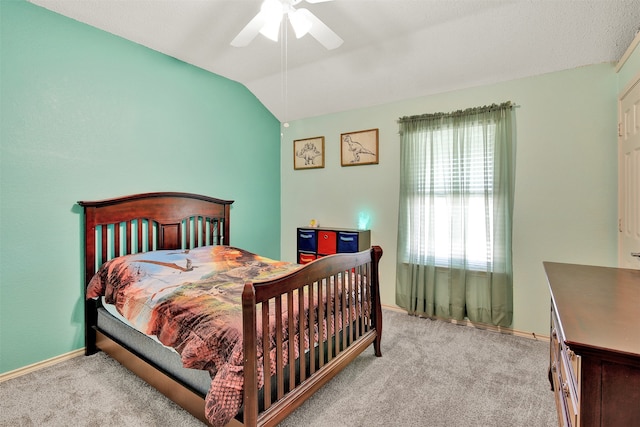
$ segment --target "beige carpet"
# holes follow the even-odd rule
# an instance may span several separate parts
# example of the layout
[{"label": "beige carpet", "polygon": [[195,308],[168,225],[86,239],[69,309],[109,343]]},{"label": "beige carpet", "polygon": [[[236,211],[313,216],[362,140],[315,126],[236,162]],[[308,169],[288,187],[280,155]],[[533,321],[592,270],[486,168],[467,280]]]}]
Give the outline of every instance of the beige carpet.
[{"label": "beige carpet", "polygon": [[[476,426],[543,427],[557,425],[554,399],[547,380],[548,343],[414,317],[385,309],[382,346],[383,358],[376,358],[370,348],[281,424],[282,427],[313,426],[318,427],[395,426],[471,427]],[[202,424],[109,358],[100,353],[89,357],[79,357],[24,376],[0,383],[0,426],[198,426]]]}]

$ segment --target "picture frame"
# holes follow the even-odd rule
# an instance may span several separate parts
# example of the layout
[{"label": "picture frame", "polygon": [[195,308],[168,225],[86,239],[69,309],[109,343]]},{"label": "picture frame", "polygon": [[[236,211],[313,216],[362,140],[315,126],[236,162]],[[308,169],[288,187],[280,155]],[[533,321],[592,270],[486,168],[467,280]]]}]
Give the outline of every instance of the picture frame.
[{"label": "picture frame", "polygon": [[341,166],[347,166],[366,165],[379,163],[378,149],[379,143],[379,129],[371,129],[345,133],[341,133]]},{"label": "picture frame", "polygon": [[325,154],[325,150],[324,146],[325,140],[324,136],[320,136],[310,138],[295,140],[293,142],[294,170],[307,169],[324,168]]}]

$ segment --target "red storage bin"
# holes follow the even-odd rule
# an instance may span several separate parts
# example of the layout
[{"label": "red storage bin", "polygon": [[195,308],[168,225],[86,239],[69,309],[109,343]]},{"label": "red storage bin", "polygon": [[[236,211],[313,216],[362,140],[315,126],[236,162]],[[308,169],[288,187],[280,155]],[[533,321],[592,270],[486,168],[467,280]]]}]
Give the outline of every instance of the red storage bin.
[{"label": "red storage bin", "polygon": [[305,253],[300,252],[298,255],[299,255],[299,264],[305,264],[311,262],[316,259],[316,255],[315,254],[311,254]]},{"label": "red storage bin", "polygon": [[337,235],[335,231],[318,230],[318,254],[327,255],[335,254],[337,251],[337,244],[336,237]]}]

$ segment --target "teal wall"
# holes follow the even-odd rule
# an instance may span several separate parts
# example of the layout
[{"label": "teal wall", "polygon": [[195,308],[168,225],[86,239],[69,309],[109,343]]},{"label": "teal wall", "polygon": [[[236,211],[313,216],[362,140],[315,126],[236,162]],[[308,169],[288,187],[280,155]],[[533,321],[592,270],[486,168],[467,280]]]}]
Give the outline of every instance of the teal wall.
[{"label": "teal wall", "polygon": [[149,191],[185,191],[236,200],[232,208],[231,243],[276,259],[280,256],[280,136],[278,121],[244,86],[26,2],[1,0],[0,5],[1,22],[0,225],[0,372],[9,371],[83,347],[81,211],[75,202]]}]

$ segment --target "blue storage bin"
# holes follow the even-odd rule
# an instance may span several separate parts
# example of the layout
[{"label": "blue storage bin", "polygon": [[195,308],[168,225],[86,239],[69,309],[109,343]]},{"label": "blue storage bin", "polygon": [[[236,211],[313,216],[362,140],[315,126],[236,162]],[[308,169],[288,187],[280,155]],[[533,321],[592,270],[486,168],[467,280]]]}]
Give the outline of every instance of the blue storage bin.
[{"label": "blue storage bin", "polygon": [[349,253],[358,252],[359,245],[358,242],[358,232],[339,232],[338,235],[337,248],[339,253]]},{"label": "blue storage bin", "polygon": [[316,252],[317,244],[317,235],[316,230],[298,229],[298,251]]}]

